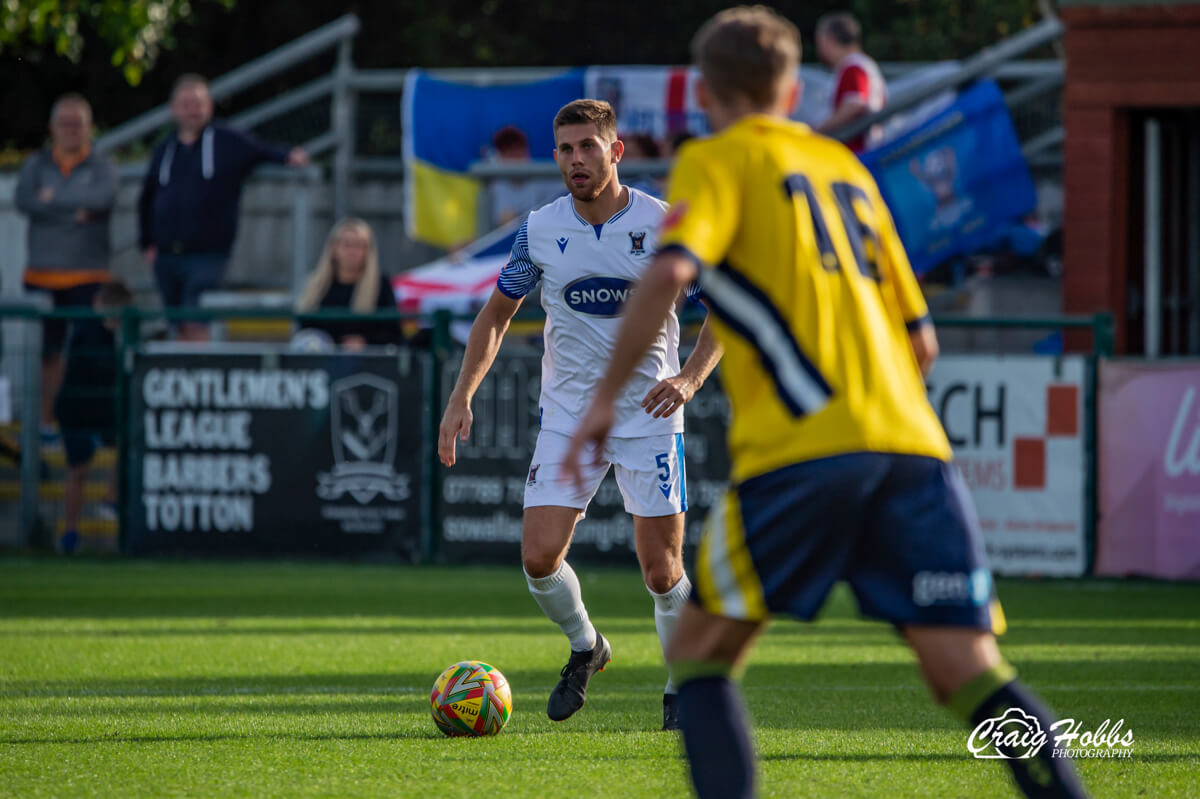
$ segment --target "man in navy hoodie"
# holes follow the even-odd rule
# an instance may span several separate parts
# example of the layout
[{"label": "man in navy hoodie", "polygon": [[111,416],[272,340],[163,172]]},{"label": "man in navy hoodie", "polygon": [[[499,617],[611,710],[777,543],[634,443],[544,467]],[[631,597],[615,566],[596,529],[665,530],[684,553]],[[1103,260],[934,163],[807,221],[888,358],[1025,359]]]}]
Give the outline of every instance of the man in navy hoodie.
[{"label": "man in navy hoodie", "polygon": [[[188,73],[175,81],[170,100],[170,110],[177,129],[156,147],[151,158],[139,202],[140,244],[147,263],[154,267],[156,281],[166,308],[196,306],[203,292],[220,286],[235,239],[242,185],[254,168],[265,161],[304,167],[310,160],[302,148],[287,150],[267,144],[212,120],[213,102],[204,78]],[[181,339],[203,341],[208,339],[208,325],[193,322],[179,325]]]}]

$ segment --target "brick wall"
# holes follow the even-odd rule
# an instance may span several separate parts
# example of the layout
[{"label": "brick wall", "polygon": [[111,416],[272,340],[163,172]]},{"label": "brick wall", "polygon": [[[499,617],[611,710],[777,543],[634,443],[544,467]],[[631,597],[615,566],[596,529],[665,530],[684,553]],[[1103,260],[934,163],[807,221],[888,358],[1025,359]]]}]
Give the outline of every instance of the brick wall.
[{"label": "brick wall", "polygon": [[[1131,159],[1142,157],[1131,149],[1130,113],[1149,108],[1200,107],[1200,8],[1200,4],[1154,7],[1075,6],[1063,10],[1067,64],[1064,117],[1066,130],[1064,180],[1065,193],[1063,310],[1084,313],[1110,309],[1117,314],[1117,351],[1126,350],[1127,337],[1124,322],[1125,288],[1131,242],[1129,228]],[[1140,174],[1140,165],[1134,165],[1134,174]]]}]

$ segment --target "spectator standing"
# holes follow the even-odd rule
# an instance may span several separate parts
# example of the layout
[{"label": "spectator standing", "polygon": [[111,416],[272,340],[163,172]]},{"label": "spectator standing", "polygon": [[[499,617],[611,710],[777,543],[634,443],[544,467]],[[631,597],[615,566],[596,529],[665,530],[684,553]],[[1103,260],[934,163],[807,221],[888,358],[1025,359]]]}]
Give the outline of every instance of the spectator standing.
[{"label": "spectator standing", "polygon": [[[86,99],[78,94],[66,94],[54,103],[49,124],[51,145],[27,158],[20,171],[15,196],[17,208],[28,216],[28,262],[22,280],[27,291],[48,295],[54,308],[90,306],[100,285],[109,279],[110,234],[109,219],[118,186],[118,175],[112,163],[92,150],[92,110]],[[44,444],[55,441],[53,405],[62,379],[62,351],[69,329],[66,320],[45,320],[43,324],[40,425]]]},{"label": "spectator standing", "polygon": [[[862,28],[855,17],[847,12],[836,12],[822,16],[818,21],[816,29],[816,43],[818,56],[822,62],[834,70],[834,87],[831,98],[831,116],[817,127],[818,132],[833,133],[859,118],[882,109],[887,102],[886,84],[876,62],[862,50]],[[847,141],[847,146],[856,153],[861,153],[882,139],[882,127],[877,125],[866,132]]]},{"label": "spectator standing", "polygon": [[[115,389],[118,369],[116,332],[119,328],[120,318],[110,317],[79,320],[72,327],[66,349],[65,369],[62,384],[54,403],[54,410],[61,426],[67,469],[64,501],[65,531],[58,548],[65,553],[73,552],[79,544],[79,532],[87,476],[98,445],[114,446],[116,442],[117,406]],[[133,299],[130,291],[121,281],[111,281],[101,285],[95,295],[93,307],[98,313],[113,313],[131,304]],[[118,470],[114,467],[110,473],[106,501],[111,509],[116,503]]]},{"label": "spectator standing", "polygon": [[[390,283],[380,268],[375,236],[369,225],[361,219],[349,218],[338,223],[331,231],[320,259],[297,303],[298,313],[339,309],[364,314],[397,309],[396,299]],[[335,321],[311,319],[304,321],[304,328],[322,330],[337,342],[344,351],[359,351],[368,345],[384,345],[398,342],[400,335],[399,324],[389,321]]]},{"label": "spectator standing", "polygon": [[[139,205],[140,243],[147,263],[153,265],[156,281],[166,308],[195,307],[202,293],[220,287],[235,239],[242,185],[254,168],[266,161],[304,167],[310,160],[302,148],[287,150],[267,144],[213,120],[213,104],[206,81],[198,75],[185,74],[176,81],[170,99],[170,111],[177,128],[155,148],[143,184]],[[187,322],[178,327],[181,339],[207,341],[208,326]]]}]

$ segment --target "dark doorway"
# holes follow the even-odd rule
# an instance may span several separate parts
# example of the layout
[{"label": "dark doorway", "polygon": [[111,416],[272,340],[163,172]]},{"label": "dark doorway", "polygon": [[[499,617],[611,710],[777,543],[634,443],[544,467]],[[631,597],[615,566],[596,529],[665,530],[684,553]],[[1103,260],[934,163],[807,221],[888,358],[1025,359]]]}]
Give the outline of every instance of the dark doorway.
[{"label": "dark doorway", "polygon": [[1129,116],[1128,253],[1126,280],[1127,351],[1132,354],[1164,355],[1200,355],[1200,109],[1167,109],[1131,112]]}]

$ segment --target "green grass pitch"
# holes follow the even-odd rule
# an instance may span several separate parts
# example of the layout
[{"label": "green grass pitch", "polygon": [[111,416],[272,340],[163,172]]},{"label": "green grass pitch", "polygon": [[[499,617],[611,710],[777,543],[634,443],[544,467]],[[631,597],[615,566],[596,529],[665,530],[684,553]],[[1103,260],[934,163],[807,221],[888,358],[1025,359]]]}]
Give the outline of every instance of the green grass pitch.
[{"label": "green grass pitch", "polygon": [[[614,663],[594,680],[587,706],[574,718],[556,726],[544,716],[545,699],[568,652],[564,639],[540,614],[526,591],[519,568],[414,568],[368,565],[0,560],[0,796],[493,797],[672,797],[689,795],[676,735],[659,732],[663,670],[648,597],[635,570],[579,568],[596,626],[613,641]],[[909,654],[888,627],[858,620],[850,595],[838,592],[815,625],[779,621],[755,650],[744,683],[759,752],[761,795],[775,797],[1015,797],[1003,765],[972,759],[965,748],[966,732],[927,698]],[[1003,650],[1058,713],[1093,725],[1121,718],[1136,737],[1131,760],[1077,762],[1089,790],[1097,797],[1195,796],[1200,789],[1200,584],[1002,581],[999,588],[1011,626]],[[484,659],[500,668],[513,684],[515,712],[504,733],[493,739],[445,739],[429,719],[428,692],[439,670],[459,659]]]}]

